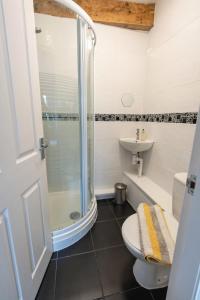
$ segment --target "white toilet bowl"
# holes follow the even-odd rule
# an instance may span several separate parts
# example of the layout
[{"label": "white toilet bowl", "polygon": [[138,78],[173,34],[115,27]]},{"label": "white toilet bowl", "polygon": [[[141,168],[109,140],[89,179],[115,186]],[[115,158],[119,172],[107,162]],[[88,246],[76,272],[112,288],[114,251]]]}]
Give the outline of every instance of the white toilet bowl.
[{"label": "white toilet bowl", "polygon": [[[139,284],[143,287],[149,289],[154,289],[164,287],[168,285],[169,276],[171,268],[167,266],[156,263],[150,263],[146,261],[141,251],[140,245],[138,223],[138,219],[137,214],[134,214],[129,217],[126,220],[123,224],[122,229],[122,235],[126,246],[133,256],[137,258],[137,259],[133,267],[133,272],[136,279]],[[176,237],[178,229],[178,221],[171,215],[165,212],[165,215],[167,223],[173,239],[176,241]]]}]

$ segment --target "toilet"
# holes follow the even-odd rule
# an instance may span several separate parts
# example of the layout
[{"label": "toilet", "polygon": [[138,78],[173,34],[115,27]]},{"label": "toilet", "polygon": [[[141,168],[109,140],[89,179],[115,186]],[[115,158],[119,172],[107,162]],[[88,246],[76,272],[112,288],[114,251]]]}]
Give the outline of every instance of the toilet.
[{"label": "toilet", "polygon": [[[124,242],[126,246],[130,252],[136,259],[135,263],[133,267],[133,272],[136,279],[139,284],[143,287],[147,289],[155,289],[164,287],[168,285],[169,276],[171,267],[151,262],[148,262],[145,260],[140,248],[140,244],[137,213],[135,213],[126,219],[122,227],[122,234]],[[176,241],[177,231],[178,233],[178,227],[184,196],[186,183],[187,173],[177,173],[174,177],[173,191],[172,196],[172,213],[164,211],[165,218],[167,223],[173,239]]]}]

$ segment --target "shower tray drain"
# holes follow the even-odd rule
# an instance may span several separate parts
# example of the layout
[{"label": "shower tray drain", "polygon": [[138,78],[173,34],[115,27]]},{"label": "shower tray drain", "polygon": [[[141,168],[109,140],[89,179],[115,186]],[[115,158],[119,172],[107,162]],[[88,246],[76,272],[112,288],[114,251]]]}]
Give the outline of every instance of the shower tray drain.
[{"label": "shower tray drain", "polygon": [[75,211],[75,212],[70,213],[70,219],[75,220],[81,219],[80,218],[81,216],[79,212]]}]

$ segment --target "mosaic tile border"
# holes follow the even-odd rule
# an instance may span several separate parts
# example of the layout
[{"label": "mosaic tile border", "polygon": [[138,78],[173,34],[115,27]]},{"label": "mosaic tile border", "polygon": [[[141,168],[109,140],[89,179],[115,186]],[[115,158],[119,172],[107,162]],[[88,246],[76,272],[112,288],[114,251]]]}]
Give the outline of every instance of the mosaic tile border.
[{"label": "mosaic tile border", "polygon": [[154,114],[96,114],[95,117],[95,121],[125,121],[144,122],[152,122],[173,123],[181,123],[196,124],[197,120],[197,117],[198,113],[194,112],[189,112],[185,113],[174,113]]},{"label": "mosaic tile border", "polygon": [[[42,118],[43,120],[52,121],[79,121],[80,118],[78,113],[55,113],[43,112],[42,114]],[[88,121],[93,121],[95,120],[95,116],[89,113],[87,117]]]},{"label": "mosaic tile border", "polygon": [[[188,112],[186,113],[175,113],[153,114],[95,114],[95,116],[91,116],[93,115],[88,116],[88,120],[103,121],[103,122],[116,121],[131,122],[129,121],[136,122],[150,122],[171,123],[179,123],[196,124],[197,120],[197,117],[198,113],[196,112]],[[42,116],[43,120],[47,120],[68,121],[78,121],[79,119],[79,114],[77,113],[51,113],[43,112]]]},{"label": "mosaic tile border", "polygon": [[78,121],[79,119],[79,114],[77,113],[55,113],[43,112],[42,115],[42,119],[45,120],[51,120],[66,121],[66,120],[69,121]]}]

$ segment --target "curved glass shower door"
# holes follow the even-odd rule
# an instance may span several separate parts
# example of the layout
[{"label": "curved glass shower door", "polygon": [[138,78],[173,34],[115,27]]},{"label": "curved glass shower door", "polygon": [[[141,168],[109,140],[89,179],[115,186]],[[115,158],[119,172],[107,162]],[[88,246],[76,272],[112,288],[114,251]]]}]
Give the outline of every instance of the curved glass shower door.
[{"label": "curved glass shower door", "polygon": [[[81,175],[82,197],[82,211],[84,216],[91,207],[92,201],[94,198],[94,185],[93,181],[94,171],[93,173],[94,166],[93,162],[94,158],[94,119],[93,80],[94,74],[93,70],[94,48],[94,42],[93,37],[90,30],[85,22],[80,18],[78,20],[78,36],[80,37],[79,42],[79,86],[80,108],[80,132],[81,154]],[[80,67],[84,65],[84,68]]]},{"label": "curved glass shower door", "polygon": [[92,204],[92,200],[94,200],[94,41],[91,35],[91,31],[87,27],[86,29],[86,37],[87,42],[86,49],[86,64],[87,70],[86,74],[87,74],[86,78],[87,90],[87,116],[88,114],[87,121],[87,138],[88,160],[88,208],[90,208]]},{"label": "curved glass shower door", "polygon": [[94,47],[92,37],[87,25],[79,18],[63,18],[40,14],[35,14],[36,26],[40,28],[41,32],[37,35],[41,93],[44,134],[48,140],[49,144],[46,161],[49,193],[49,204],[50,222],[52,231],[60,230],[77,222],[87,213],[90,208],[94,194],[93,189],[93,77],[93,51]]}]

